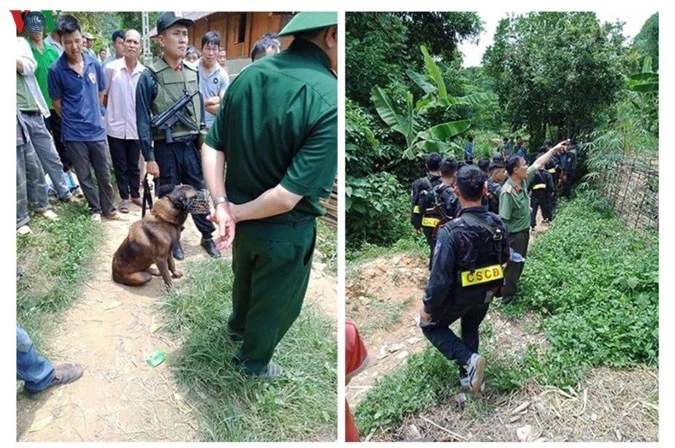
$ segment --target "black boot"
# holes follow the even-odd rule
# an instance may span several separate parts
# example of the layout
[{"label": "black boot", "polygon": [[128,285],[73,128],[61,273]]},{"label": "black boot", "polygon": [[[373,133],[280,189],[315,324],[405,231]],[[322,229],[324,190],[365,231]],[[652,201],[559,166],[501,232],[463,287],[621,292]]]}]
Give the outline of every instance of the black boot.
[{"label": "black boot", "polygon": [[174,259],[181,261],[184,259],[185,255],[181,244],[178,240],[172,247],[172,254]]},{"label": "black boot", "polygon": [[200,244],[212,258],[220,258],[221,254],[216,247],[214,240],[211,238],[202,238]]}]

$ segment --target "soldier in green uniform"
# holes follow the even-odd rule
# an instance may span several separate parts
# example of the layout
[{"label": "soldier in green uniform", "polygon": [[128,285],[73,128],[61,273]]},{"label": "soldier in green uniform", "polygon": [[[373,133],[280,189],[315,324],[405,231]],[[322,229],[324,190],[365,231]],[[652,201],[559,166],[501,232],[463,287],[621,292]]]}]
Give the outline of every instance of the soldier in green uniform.
[{"label": "soldier in green uniform", "polygon": [[[158,178],[160,187],[169,185],[188,184],[199,190],[205,188],[198,146],[201,130],[205,129],[204,118],[204,104],[199,94],[198,71],[196,66],[183,61],[188,43],[187,29],[194,22],[176,15],[172,12],[164,12],[159,17],[157,23],[158,41],[163,51],[163,56],[142,72],[137,85],[136,100],[137,128],[143,156],[146,162],[146,172]],[[201,245],[214,259],[221,256],[211,236],[216,227],[207,218],[208,214],[191,214],[196,226],[202,235]],[[152,127],[152,118],[160,115],[181,100],[184,96],[193,95],[191,100],[175,114],[181,119],[171,126],[167,132],[159,127]],[[183,250],[179,242],[172,249],[173,257],[181,261],[184,257]],[[160,195],[171,191],[170,187],[160,189]]]},{"label": "soldier in green uniform", "polygon": [[[229,336],[235,341],[239,340],[243,343],[232,361],[248,374],[274,378],[281,374],[281,368],[271,361],[274,349],[299,315],[308,283],[316,236],[316,217],[326,213],[319,205],[319,198],[330,196],[337,168],[337,13],[303,13],[296,14],[279,35],[294,35],[295,39],[286,51],[260,60],[248,67],[228,87],[220,109],[202,148],[202,164],[209,191],[214,199],[215,211],[211,219],[219,225],[221,238],[216,242],[220,251],[232,244],[234,281],[233,286],[233,310],[228,322]],[[223,173],[227,161],[225,180]]]},{"label": "soldier in green uniform", "polygon": [[[536,171],[543,168],[553,155],[561,150],[565,146],[565,142],[561,142],[536,159],[532,166],[528,167],[527,163],[523,157],[515,154],[508,157],[505,166],[509,177],[503,185],[501,189],[499,201],[499,214],[507,226],[509,234],[509,241],[511,249],[526,258],[530,232],[530,198],[528,194],[528,186],[533,182]],[[517,288],[517,284],[524,267],[524,262],[508,262],[504,274],[504,287],[502,288],[503,302],[510,303],[514,298]]]}]

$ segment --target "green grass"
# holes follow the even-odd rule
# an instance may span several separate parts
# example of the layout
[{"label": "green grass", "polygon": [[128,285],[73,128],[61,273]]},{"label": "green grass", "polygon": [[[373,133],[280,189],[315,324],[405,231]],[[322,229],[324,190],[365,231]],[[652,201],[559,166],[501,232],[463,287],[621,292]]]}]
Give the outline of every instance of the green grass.
[{"label": "green grass", "polygon": [[337,353],[335,324],[312,310],[305,308],[277,349],[273,360],[284,368],[284,378],[273,382],[267,382],[242,376],[230,363],[236,349],[226,335],[226,322],[231,309],[231,289],[233,277],[229,262],[221,260],[208,260],[189,263],[185,270],[187,278],[184,286],[167,294],[164,305],[166,328],[183,340],[182,348],[176,359],[171,361],[179,382],[189,390],[188,397],[199,412],[200,438],[205,441],[331,441],[337,438]]},{"label": "green grass", "polygon": [[[532,310],[539,321],[526,331],[544,331],[548,341],[547,348],[532,346],[514,356],[505,357],[491,339],[494,329],[485,322],[481,327],[481,352],[488,360],[486,378],[490,386],[505,393],[522,388],[526,381],[533,380],[541,384],[563,387],[576,385],[590,368],[595,366],[634,367],[643,365],[658,369],[658,235],[651,233],[637,233],[625,227],[613,212],[584,194],[561,206],[549,230],[539,238],[529,252],[518,298],[513,304],[505,305],[498,301],[491,307],[507,317],[517,317]],[[434,348],[429,346],[424,352],[411,356],[407,365],[381,379],[358,406],[356,412],[357,425],[365,435],[373,430],[384,431],[399,427],[405,418],[441,403],[448,403],[457,389],[455,365],[447,360]],[[488,415],[490,410],[475,404],[473,411],[477,417]]]},{"label": "green grass", "polygon": [[411,256],[428,256],[429,251],[429,247],[423,235],[418,235],[413,234],[400,238],[397,242],[390,246],[384,247],[371,244],[366,242],[357,250],[347,250],[346,259],[349,264],[357,264],[380,257],[386,256],[390,256],[394,254],[403,254]]},{"label": "green grass", "polygon": [[37,346],[42,346],[48,337],[49,331],[58,321],[58,314],[69,306],[78,297],[91,269],[98,245],[101,241],[101,234],[83,207],[72,204],[56,204],[53,209],[60,217],[60,221],[52,221],[32,215],[29,226],[34,233],[29,235],[17,235],[17,269],[23,273],[23,277],[17,284],[17,321],[25,328]]},{"label": "green grass", "polygon": [[316,248],[321,254],[320,260],[322,263],[326,263],[326,272],[335,277],[337,276],[337,229],[327,225],[323,219],[317,219],[317,235]]}]

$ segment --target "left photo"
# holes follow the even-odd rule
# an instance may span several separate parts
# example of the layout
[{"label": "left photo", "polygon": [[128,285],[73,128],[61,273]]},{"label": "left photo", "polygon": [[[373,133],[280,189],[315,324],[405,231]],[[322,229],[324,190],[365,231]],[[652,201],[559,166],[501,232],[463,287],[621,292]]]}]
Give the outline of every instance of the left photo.
[{"label": "left photo", "polygon": [[337,440],[337,122],[338,12],[99,12],[11,10],[16,27],[16,331],[17,337],[16,442],[100,441],[191,442],[329,442]]}]

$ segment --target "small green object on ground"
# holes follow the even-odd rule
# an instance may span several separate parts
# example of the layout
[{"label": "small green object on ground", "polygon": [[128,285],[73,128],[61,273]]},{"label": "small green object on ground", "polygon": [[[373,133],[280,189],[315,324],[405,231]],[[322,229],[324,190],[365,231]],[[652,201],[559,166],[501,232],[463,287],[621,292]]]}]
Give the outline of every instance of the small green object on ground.
[{"label": "small green object on ground", "polygon": [[164,362],[166,358],[166,356],[164,352],[158,350],[153,353],[148,357],[147,362],[149,366],[154,368],[158,366]]}]

